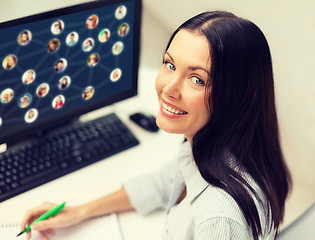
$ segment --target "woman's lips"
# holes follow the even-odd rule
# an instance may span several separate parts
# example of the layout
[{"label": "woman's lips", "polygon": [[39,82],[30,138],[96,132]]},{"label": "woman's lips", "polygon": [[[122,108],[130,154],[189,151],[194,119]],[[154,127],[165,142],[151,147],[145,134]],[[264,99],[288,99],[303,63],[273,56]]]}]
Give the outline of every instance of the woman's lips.
[{"label": "woman's lips", "polygon": [[169,103],[162,99],[161,106],[161,110],[162,114],[166,116],[167,117],[172,118],[176,118],[181,117],[189,113]]}]

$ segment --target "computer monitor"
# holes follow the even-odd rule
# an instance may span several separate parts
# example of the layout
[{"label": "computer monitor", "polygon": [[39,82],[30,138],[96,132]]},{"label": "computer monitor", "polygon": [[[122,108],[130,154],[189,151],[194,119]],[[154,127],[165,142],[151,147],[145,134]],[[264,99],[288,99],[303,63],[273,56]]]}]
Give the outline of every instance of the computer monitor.
[{"label": "computer monitor", "polygon": [[139,59],[140,25],[141,19],[141,0],[102,0],[77,5],[5,22],[0,24],[0,143],[11,143],[28,136],[55,128],[77,119],[80,115],[115,102],[128,98],[137,94],[137,82]]}]

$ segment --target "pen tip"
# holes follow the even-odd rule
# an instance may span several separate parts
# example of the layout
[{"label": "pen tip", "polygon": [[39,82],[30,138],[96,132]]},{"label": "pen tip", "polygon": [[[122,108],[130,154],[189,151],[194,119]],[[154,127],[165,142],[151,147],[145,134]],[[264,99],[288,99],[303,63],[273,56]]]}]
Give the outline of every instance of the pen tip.
[{"label": "pen tip", "polygon": [[20,232],[16,237],[20,236],[23,232]]}]

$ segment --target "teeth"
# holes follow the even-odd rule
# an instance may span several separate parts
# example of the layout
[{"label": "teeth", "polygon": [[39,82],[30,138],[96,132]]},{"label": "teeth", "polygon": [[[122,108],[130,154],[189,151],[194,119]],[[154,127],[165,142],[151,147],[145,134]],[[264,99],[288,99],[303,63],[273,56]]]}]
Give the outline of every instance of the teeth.
[{"label": "teeth", "polygon": [[175,109],[169,106],[163,102],[162,104],[163,108],[170,112],[174,113],[175,114],[186,114],[186,112],[182,111],[177,110],[179,109]]}]

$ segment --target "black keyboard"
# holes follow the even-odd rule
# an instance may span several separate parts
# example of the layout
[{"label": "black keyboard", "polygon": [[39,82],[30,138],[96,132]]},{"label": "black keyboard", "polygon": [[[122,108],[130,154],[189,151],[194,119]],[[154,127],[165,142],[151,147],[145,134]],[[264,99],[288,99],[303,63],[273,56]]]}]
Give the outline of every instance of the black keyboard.
[{"label": "black keyboard", "polygon": [[8,199],[26,191],[86,166],[139,144],[138,140],[134,136],[115,114],[111,114],[104,117],[85,123],[78,123],[71,126],[42,136],[37,140],[25,143],[0,154],[0,202]]}]

